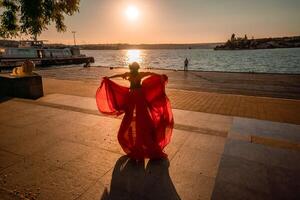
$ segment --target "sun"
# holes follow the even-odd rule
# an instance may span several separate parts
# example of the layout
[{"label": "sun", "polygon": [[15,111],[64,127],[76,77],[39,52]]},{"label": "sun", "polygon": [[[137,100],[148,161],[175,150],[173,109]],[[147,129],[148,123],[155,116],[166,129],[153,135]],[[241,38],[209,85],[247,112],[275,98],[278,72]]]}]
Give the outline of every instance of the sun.
[{"label": "sun", "polygon": [[132,21],[137,19],[139,15],[139,11],[137,7],[132,5],[130,6],[128,6],[125,12],[126,15],[129,20],[133,20]]}]

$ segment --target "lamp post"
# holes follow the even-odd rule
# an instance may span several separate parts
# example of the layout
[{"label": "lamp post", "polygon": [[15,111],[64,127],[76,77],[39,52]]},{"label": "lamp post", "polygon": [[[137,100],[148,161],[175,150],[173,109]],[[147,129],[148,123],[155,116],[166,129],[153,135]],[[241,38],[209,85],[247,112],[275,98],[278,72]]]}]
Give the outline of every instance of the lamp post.
[{"label": "lamp post", "polygon": [[74,42],[74,46],[76,46],[76,36],[75,38],[76,31],[72,31]]}]

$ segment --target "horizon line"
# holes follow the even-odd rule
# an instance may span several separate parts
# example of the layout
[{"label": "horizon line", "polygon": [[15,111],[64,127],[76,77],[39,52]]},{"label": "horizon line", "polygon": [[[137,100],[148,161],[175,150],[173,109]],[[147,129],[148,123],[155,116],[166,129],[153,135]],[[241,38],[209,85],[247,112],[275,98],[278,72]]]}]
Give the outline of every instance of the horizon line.
[{"label": "horizon line", "polygon": [[[228,40],[220,42],[199,42],[175,43],[177,42],[171,43],[128,43],[124,42],[104,43],[85,43],[83,44],[78,41],[77,45],[79,46],[80,45],[204,45],[215,44],[226,43],[227,41]],[[269,37],[265,37],[253,38],[256,39],[265,39],[274,38],[272,39],[279,38],[287,38],[300,37],[300,35],[293,35],[291,36],[281,36]],[[20,39],[22,40],[17,39],[5,38],[0,38],[0,41],[18,41],[16,42],[20,41],[33,40],[31,39]],[[59,44],[68,46],[73,44],[68,44],[61,42],[51,42],[45,44]],[[44,39],[40,39],[37,41],[48,41],[50,40]],[[251,40],[252,38],[248,39]],[[236,37],[239,38],[241,37]]]}]

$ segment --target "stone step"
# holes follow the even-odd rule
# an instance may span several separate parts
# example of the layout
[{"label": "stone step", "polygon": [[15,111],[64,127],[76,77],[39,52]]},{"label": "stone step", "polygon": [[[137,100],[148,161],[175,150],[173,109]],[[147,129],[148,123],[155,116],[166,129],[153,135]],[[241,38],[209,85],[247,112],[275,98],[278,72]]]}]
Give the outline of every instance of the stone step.
[{"label": "stone step", "polygon": [[285,123],[274,122],[262,120],[253,119],[237,117],[233,117],[233,122],[230,130],[228,136],[230,138],[238,139],[248,141],[254,143],[264,144],[270,146],[288,149],[300,150],[300,125],[291,124]]},{"label": "stone step", "polygon": [[[174,115],[175,123],[175,129],[177,129],[195,132],[226,137],[232,123],[232,117],[206,113],[196,112],[176,109],[172,109]],[[97,108],[96,102],[94,98],[69,95],[61,94],[51,94],[39,99],[37,102],[44,105],[52,106],[56,107],[60,107],[73,110],[81,110],[90,113],[94,114],[98,114],[99,112]]]},{"label": "stone step", "polygon": [[[254,143],[286,149],[300,150],[300,125],[296,125],[292,124],[275,122],[246,118],[226,116],[222,115],[206,113],[175,109],[173,111],[175,122],[175,129],[183,130],[198,133],[227,137],[227,133],[229,138],[243,140]],[[97,108],[96,103],[94,98],[60,94],[51,94],[37,100],[37,102],[45,105],[67,109],[94,114],[100,114]],[[122,119],[122,116],[118,117]]]},{"label": "stone step", "polygon": [[300,162],[300,155],[298,151],[275,148],[263,145],[251,143],[246,141],[231,139],[227,139],[220,163],[213,193],[212,199],[299,199],[300,193],[299,194]]}]

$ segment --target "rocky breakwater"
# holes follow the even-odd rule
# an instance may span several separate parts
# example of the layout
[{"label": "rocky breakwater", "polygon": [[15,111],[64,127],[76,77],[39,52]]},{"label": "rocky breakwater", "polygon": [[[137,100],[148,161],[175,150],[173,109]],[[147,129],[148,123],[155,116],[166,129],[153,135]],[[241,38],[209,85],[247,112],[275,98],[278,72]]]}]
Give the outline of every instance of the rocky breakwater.
[{"label": "rocky breakwater", "polygon": [[262,49],[283,48],[293,48],[300,47],[300,36],[290,37],[271,38],[267,38],[253,39],[255,38],[249,39],[248,39],[246,34],[244,38],[237,37],[236,39],[235,34],[232,34],[231,39],[228,40],[225,44],[219,45],[214,48],[214,50],[235,50],[256,49]]}]

